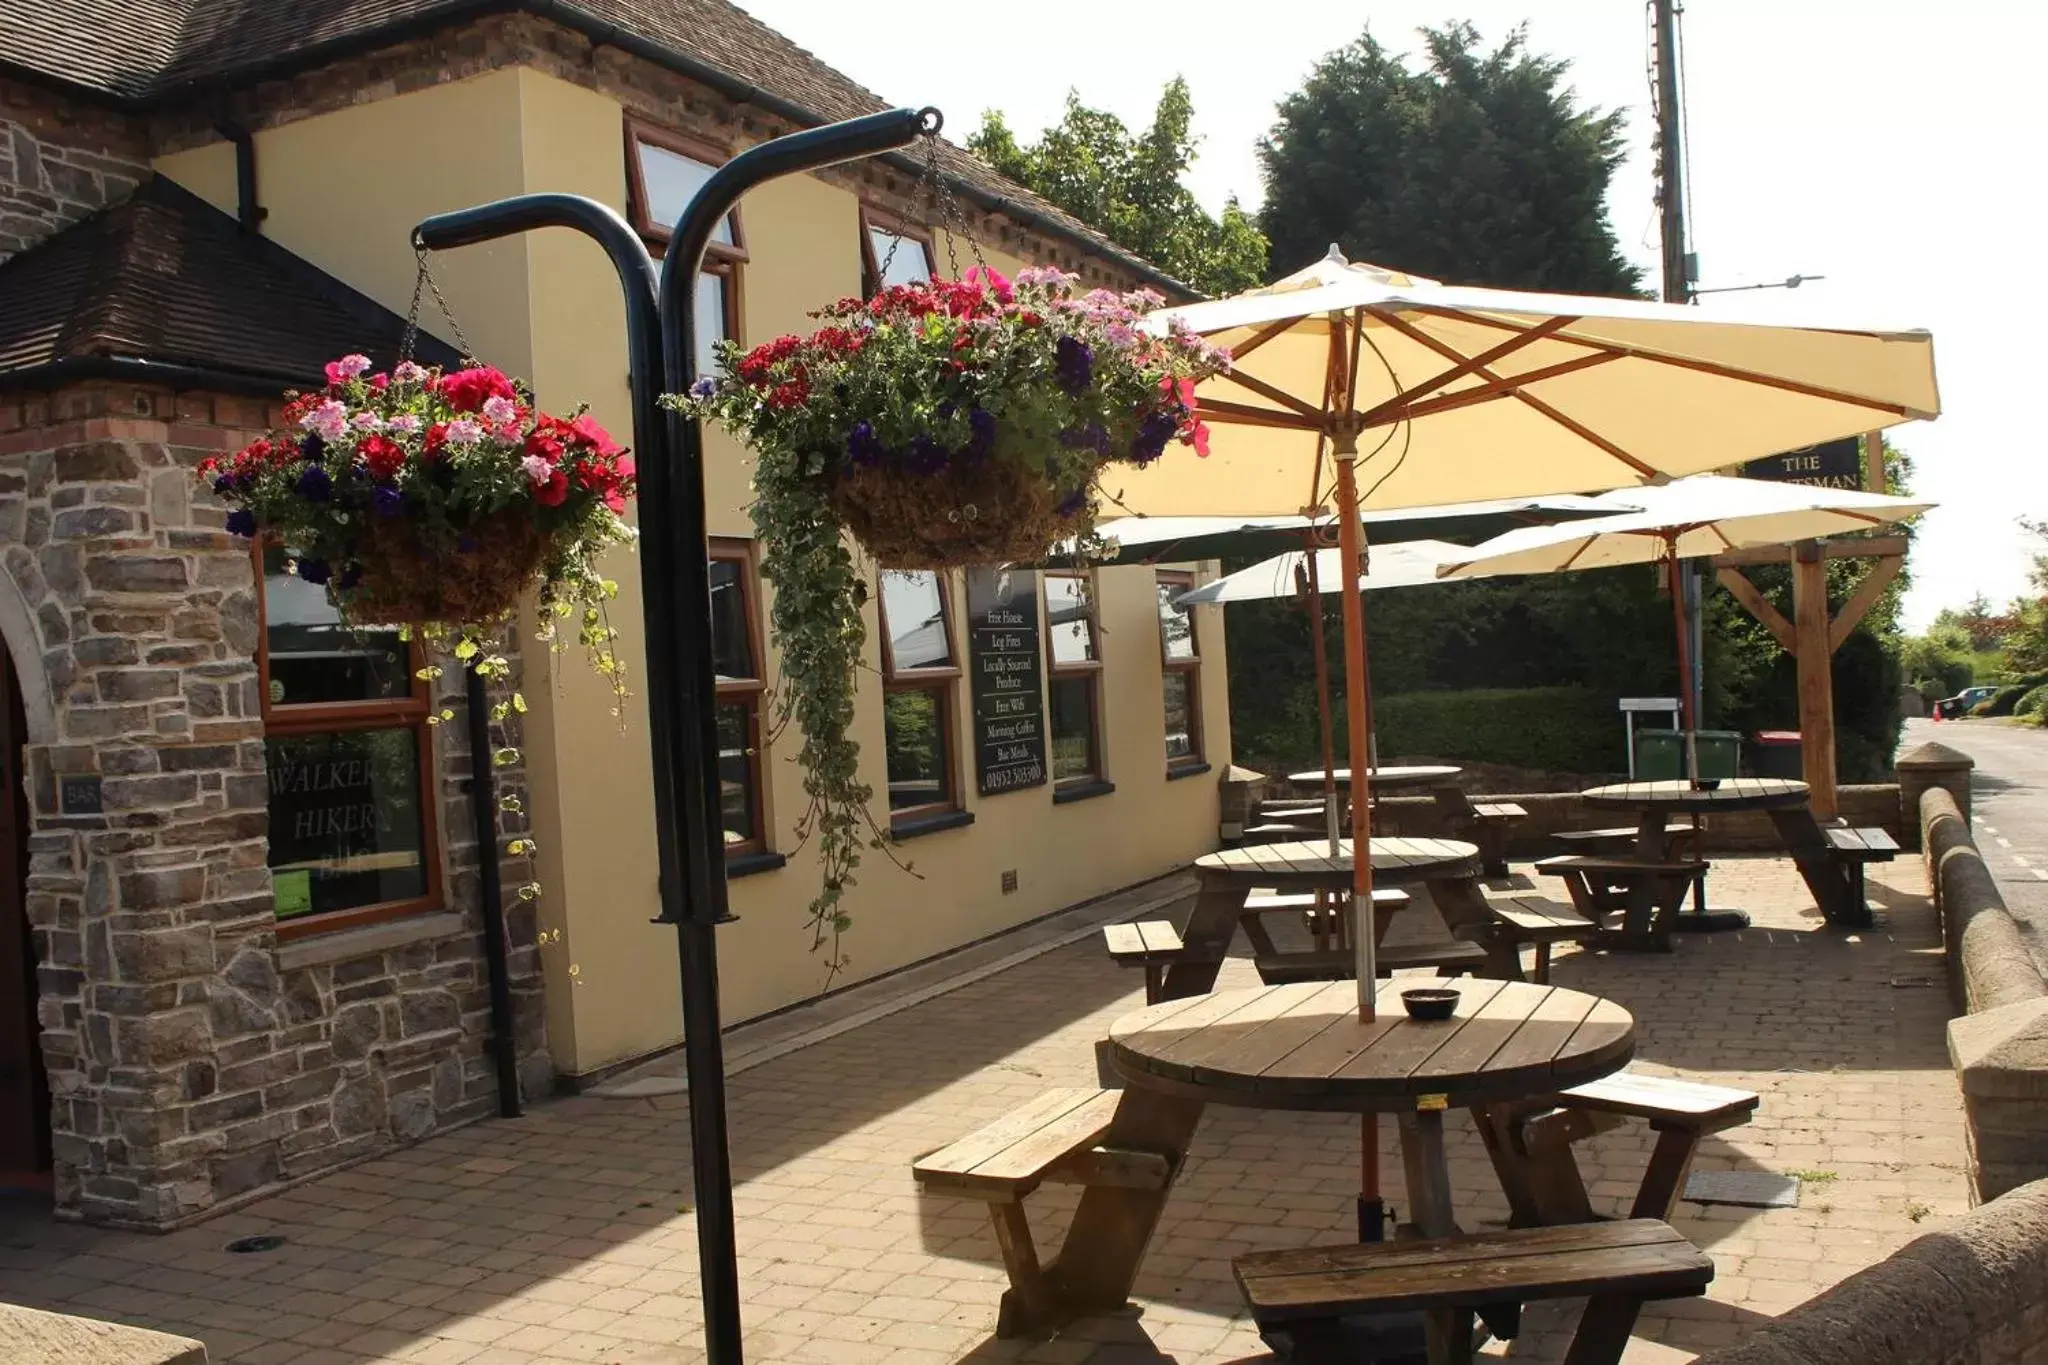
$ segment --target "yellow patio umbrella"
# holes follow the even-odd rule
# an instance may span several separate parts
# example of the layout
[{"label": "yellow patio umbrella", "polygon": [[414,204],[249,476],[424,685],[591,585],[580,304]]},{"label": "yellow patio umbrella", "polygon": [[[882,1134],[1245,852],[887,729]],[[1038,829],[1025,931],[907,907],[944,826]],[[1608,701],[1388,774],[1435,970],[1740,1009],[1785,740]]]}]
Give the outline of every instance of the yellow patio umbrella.
[{"label": "yellow patio umbrella", "polygon": [[[1344,258],[1334,245],[1326,258],[1270,286],[1150,315],[1149,327],[1192,331],[1230,348],[1234,366],[1197,392],[1202,415],[1218,427],[1205,468],[1167,460],[1131,474],[1110,495],[1132,515],[1316,513],[1334,496],[1342,583],[1357,583],[1363,539],[1358,511],[1481,499],[1587,492],[1651,483],[1938,414],[1931,337],[1924,331],[1772,324],[1680,305],[1455,286]],[[1362,691],[1365,655],[1361,593],[1342,596],[1352,794],[1355,904],[1370,905],[1370,816]],[[1373,1018],[1376,973],[1369,927],[1360,925],[1357,1000],[1361,1019]],[[1368,1115],[1364,1160],[1365,1194],[1377,1202],[1377,1138]]]}]

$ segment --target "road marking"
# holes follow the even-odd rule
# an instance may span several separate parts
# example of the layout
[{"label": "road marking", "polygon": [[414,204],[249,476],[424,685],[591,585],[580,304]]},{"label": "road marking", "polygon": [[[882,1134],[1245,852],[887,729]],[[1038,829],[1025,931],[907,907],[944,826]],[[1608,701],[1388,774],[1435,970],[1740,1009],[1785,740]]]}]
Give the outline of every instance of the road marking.
[{"label": "road marking", "polygon": [[1997,837],[1996,841],[2001,847],[2009,850],[2012,846],[2011,841],[2003,837]]},{"label": "road marking", "polygon": [[2022,867],[2031,867],[2029,859],[2023,855],[2015,854],[2011,855],[2014,862]]},{"label": "road marking", "polygon": [[2038,869],[2033,869],[2033,875],[2038,879],[2044,881],[2048,881],[2048,870]]}]

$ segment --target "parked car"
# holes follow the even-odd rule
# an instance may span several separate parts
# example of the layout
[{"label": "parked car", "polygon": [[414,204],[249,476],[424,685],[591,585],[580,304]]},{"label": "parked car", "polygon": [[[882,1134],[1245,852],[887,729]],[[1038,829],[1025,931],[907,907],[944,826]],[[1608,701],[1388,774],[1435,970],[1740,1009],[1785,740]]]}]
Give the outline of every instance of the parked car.
[{"label": "parked car", "polygon": [[1979,685],[1966,688],[1957,695],[1935,702],[1935,714],[1941,718],[1949,719],[1967,716],[1976,705],[1991,698],[1999,689],[1994,686]]}]

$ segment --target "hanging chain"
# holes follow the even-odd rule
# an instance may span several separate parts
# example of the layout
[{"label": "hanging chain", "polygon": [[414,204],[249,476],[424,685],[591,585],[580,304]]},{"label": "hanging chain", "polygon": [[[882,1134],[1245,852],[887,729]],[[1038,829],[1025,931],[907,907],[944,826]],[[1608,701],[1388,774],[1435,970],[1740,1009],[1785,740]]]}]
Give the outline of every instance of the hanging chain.
[{"label": "hanging chain", "polygon": [[[919,184],[924,218],[937,217],[945,230],[949,277],[956,280],[961,278],[957,249],[958,240],[965,236],[975,262],[987,270],[988,266],[977,239],[972,235],[940,169],[939,158],[940,139],[936,133],[923,134],[924,169]],[[890,268],[905,239],[901,234],[890,232],[889,247],[877,270],[876,288],[885,286]]]},{"label": "hanging chain", "polygon": [[416,247],[417,273],[399,353],[400,362],[413,360],[419,331],[419,317],[425,292],[430,291],[439,311],[453,333],[464,363],[473,365],[477,358],[429,267],[429,250],[424,247]]}]

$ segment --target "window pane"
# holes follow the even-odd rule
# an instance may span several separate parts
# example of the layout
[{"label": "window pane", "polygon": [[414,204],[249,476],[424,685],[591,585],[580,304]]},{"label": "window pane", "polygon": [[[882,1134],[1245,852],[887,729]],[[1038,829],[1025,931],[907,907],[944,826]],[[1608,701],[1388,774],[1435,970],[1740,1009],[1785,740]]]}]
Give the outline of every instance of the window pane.
[{"label": "window pane", "polygon": [[755,771],[751,751],[754,743],[753,708],[750,703],[718,705],[717,712],[722,823],[726,845],[746,843],[759,837],[755,819]]},{"label": "window pane", "polygon": [[944,713],[938,690],[896,690],[885,694],[885,726],[889,802],[891,810],[941,803],[948,799],[946,776],[948,739],[943,727]]},{"label": "window pane", "polygon": [[[644,141],[636,141],[647,201],[644,209],[652,223],[665,231],[672,229],[693,195],[710,177],[715,168],[704,162]],[[731,215],[727,215],[714,234],[714,240],[729,245],[735,242]]]},{"label": "window pane", "polygon": [[417,734],[411,727],[308,735],[279,736],[266,739],[270,796],[269,862],[273,872],[278,919],[416,898],[426,894]]},{"label": "window pane", "polygon": [[881,575],[884,614],[890,637],[891,657],[895,671],[950,664],[951,656],[941,590],[936,572],[929,570],[885,570]]},{"label": "window pane", "polygon": [[1168,670],[1164,677],[1164,705],[1166,752],[1169,762],[1197,757],[1194,730],[1192,674],[1183,670]]},{"label": "window pane", "polygon": [[1055,781],[1095,775],[1093,680],[1087,677],[1055,677],[1051,681],[1049,690],[1053,777]]},{"label": "window pane", "polygon": [[344,624],[325,587],[307,583],[289,570],[286,550],[269,545],[264,550],[265,614],[270,673],[269,698],[272,705],[402,698],[410,695],[413,685],[408,647],[396,630],[352,628]]},{"label": "window pane", "polygon": [[1157,584],[1159,609],[1165,657],[1169,660],[1188,660],[1196,657],[1192,619],[1187,612],[1174,606],[1174,599],[1189,589],[1185,583],[1162,581]]},{"label": "window pane", "polygon": [[882,287],[929,282],[932,277],[929,257],[924,243],[919,239],[901,236],[884,230],[871,228],[869,234],[876,267],[880,273]]},{"label": "window pane", "polygon": [[1077,577],[1048,574],[1045,578],[1048,624],[1052,657],[1055,664],[1089,662],[1097,659],[1085,583]]},{"label": "window pane", "polygon": [[713,558],[709,564],[713,663],[720,682],[758,678],[752,655],[752,643],[744,580],[745,565],[740,560]]},{"label": "window pane", "polygon": [[701,272],[698,278],[694,307],[694,330],[698,375],[719,375],[724,372],[715,349],[717,342],[729,339],[727,323],[727,295],[728,281],[724,275],[711,272]]}]

